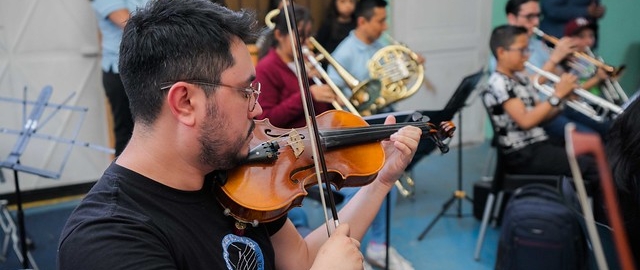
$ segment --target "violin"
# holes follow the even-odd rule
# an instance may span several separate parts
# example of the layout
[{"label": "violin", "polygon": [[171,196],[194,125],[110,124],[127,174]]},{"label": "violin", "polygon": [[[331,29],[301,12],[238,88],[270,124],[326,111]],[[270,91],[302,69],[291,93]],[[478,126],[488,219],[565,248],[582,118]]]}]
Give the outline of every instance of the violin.
[{"label": "violin", "polygon": [[[253,132],[252,147],[245,163],[227,172],[226,182],[215,186],[216,197],[225,209],[225,214],[233,216],[238,221],[255,225],[261,222],[269,222],[284,216],[291,208],[303,205],[302,201],[307,194],[306,189],[318,183],[307,128],[293,129],[283,129],[275,127],[269,123],[268,119],[255,121],[256,127]],[[327,111],[316,117],[321,143],[325,158],[329,183],[338,189],[345,187],[357,187],[366,185],[372,182],[383,165],[385,156],[381,142],[402,127],[408,125],[420,127],[423,132],[422,136],[431,138],[442,151],[447,152],[448,148],[442,141],[453,136],[455,125],[449,121],[442,122],[439,128],[429,122],[415,122],[387,125],[368,125],[364,119],[346,111]]]}]

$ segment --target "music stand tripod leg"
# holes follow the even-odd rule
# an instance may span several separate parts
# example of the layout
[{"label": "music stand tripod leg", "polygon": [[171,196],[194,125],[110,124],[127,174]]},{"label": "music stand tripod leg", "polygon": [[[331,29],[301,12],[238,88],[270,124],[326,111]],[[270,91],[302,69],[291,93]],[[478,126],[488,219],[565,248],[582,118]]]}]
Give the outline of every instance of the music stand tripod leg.
[{"label": "music stand tripod leg", "polygon": [[462,217],[462,204],[461,202],[464,198],[473,204],[473,200],[466,194],[462,187],[462,109],[458,113],[458,134],[460,134],[458,137],[458,169],[457,190],[454,191],[452,196],[444,203],[441,211],[435,218],[423,231],[418,237],[418,241],[422,240],[428,232],[435,224],[446,212],[456,199],[458,202],[457,216],[460,218]]},{"label": "music stand tripod leg", "polygon": [[447,200],[443,205],[442,209],[434,219],[423,231],[420,235],[419,234],[418,240],[422,240],[427,233],[446,212],[453,203],[456,198],[457,197],[453,196]]}]

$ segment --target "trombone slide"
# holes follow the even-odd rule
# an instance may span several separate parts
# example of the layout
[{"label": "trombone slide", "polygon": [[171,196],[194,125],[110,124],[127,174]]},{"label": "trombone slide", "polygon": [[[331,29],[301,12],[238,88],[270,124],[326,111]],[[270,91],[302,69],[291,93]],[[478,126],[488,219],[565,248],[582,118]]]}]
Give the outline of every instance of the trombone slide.
[{"label": "trombone slide", "polygon": [[[307,47],[303,47],[302,50],[310,64],[316,69],[325,80],[326,84],[334,91],[336,95],[348,110],[350,112],[357,115],[360,115],[355,107],[351,103],[341,90],[333,81],[329,79],[329,76],[321,65],[312,54]],[[331,103],[336,109],[343,110],[342,106],[336,101]],[[322,81],[317,77],[313,77],[314,82],[318,85],[323,85]]]},{"label": "trombone slide", "polygon": [[[575,56],[583,59],[603,69],[609,73],[613,75],[617,75],[621,69],[614,68],[614,67],[596,59],[583,52],[578,52],[576,51],[572,53]],[[548,35],[538,28],[534,27],[532,31],[537,35],[546,40],[556,45],[558,43],[559,39],[555,37]]]}]

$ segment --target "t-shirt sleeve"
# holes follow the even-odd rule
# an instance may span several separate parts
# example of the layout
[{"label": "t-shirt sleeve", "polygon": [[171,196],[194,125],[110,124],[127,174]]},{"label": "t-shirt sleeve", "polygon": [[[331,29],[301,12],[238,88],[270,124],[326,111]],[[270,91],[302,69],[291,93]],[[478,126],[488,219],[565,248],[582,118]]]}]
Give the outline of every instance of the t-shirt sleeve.
[{"label": "t-shirt sleeve", "polygon": [[96,13],[98,14],[100,18],[106,18],[114,11],[127,8],[126,2],[123,0],[94,0],[91,4]]},{"label": "t-shirt sleeve", "polygon": [[514,92],[512,83],[504,76],[499,75],[495,76],[495,75],[491,77],[489,82],[490,90],[494,97],[495,97],[498,104],[501,104],[508,100],[512,98],[516,98],[517,97]]},{"label": "t-shirt sleeve", "polygon": [[287,215],[284,215],[284,216],[272,222],[268,223],[265,224],[267,230],[269,234],[269,236],[272,236],[280,230],[284,225],[287,219]]}]

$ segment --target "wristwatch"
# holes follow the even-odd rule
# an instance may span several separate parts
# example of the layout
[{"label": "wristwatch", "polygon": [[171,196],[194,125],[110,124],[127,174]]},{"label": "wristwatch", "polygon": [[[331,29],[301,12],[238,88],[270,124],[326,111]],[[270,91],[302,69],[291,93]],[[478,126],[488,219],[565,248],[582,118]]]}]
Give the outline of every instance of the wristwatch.
[{"label": "wristwatch", "polygon": [[555,107],[559,106],[561,101],[560,98],[554,95],[550,96],[547,100],[553,107]]}]

